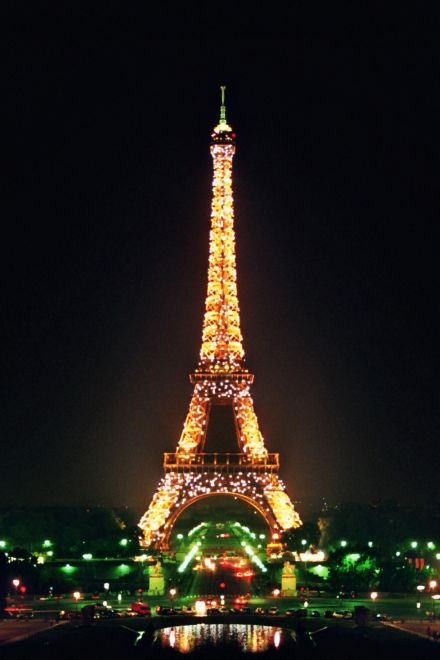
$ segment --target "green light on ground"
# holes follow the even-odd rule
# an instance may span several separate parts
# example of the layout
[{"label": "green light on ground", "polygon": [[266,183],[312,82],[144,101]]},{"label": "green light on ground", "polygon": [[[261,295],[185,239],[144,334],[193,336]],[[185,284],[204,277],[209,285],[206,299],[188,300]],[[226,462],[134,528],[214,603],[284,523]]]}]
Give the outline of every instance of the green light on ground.
[{"label": "green light on ground", "polygon": [[246,553],[250,556],[251,562],[255,563],[260,569],[263,572],[267,572],[267,569],[256,554],[255,554],[253,550],[249,545],[245,545],[245,549]]},{"label": "green light on ground", "polygon": [[67,564],[61,567],[60,568],[61,571],[67,574],[70,574],[77,570],[77,567],[71,566],[68,562]]},{"label": "green light on ground", "polygon": [[368,541],[368,547],[371,548],[373,547],[373,541]]},{"label": "green light on ground", "polygon": [[347,545],[347,541],[345,540],[341,540],[340,543],[341,547],[346,547]]},{"label": "green light on ground", "polygon": [[266,535],[264,534],[260,534],[259,537],[260,539],[264,539]]},{"label": "green light on ground", "polygon": [[200,542],[196,542],[192,548],[190,550],[185,557],[183,561],[177,569],[179,573],[183,573],[185,571],[189,564],[196,554],[200,546]]},{"label": "green light on ground", "polygon": [[200,530],[201,529],[205,526],[207,526],[207,522],[203,522],[193,528],[188,532],[188,536],[191,537],[195,532]]},{"label": "green light on ground", "polygon": [[178,535],[177,533],[177,539],[181,540],[182,538],[183,540],[183,534],[179,533]]},{"label": "green light on ground", "polygon": [[427,543],[427,547],[432,550],[436,548],[435,542],[434,544],[431,540],[430,542]]},{"label": "green light on ground", "polygon": [[6,546],[6,541],[4,540],[0,540],[0,548],[5,548]]},{"label": "green light on ground", "polygon": [[46,539],[43,543],[43,547],[48,548],[46,547],[50,547],[52,546],[52,542],[50,540]]},{"label": "green light on ground", "polygon": [[128,543],[128,539],[124,538],[122,539],[121,539],[119,543],[121,544],[119,545],[126,547]]},{"label": "green light on ground", "polygon": [[91,560],[93,559],[93,555],[90,553],[84,553],[82,556],[84,560]]},{"label": "green light on ground", "polygon": [[413,549],[417,548],[418,544],[417,541],[413,541],[412,543],[411,541],[411,546]]},{"label": "green light on ground", "polygon": [[360,554],[358,553],[352,553],[345,556],[349,561],[353,562],[357,562],[360,558]]},{"label": "green light on ground", "polygon": [[129,572],[130,574],[130,568],[127,564],[121,563],[123,564],[118,565],[116,569],[116,571],[119,575],[123,576],[128,574]]}]

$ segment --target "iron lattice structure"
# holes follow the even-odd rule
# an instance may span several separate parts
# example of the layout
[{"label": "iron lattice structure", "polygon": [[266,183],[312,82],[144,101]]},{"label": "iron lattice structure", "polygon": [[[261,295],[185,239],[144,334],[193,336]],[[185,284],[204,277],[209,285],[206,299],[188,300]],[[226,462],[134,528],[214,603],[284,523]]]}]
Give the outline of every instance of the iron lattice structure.
[{"label": "iron lattice structure", "polygon": [[[213,158],[213,184],[207,296],[205,306],[200,357],[197,369],[189,376],[194,389],[186,419],[175,453],[164,453],[164,475],[139,526],[143,532],[142,545],[167,550],[170,533],[176,520],[185,508],[200,499],[211,495],[228,494],[241,498],[255,507],[267,522],[274,538],[282,531],[301,526],[301,521],[278,475],[279,457],[278,453],[268,453],[261,433],[250,392],[254,377],[245,367],[237,290],[232,173],[232,163],[235,150],[235,134],[227,122],[224,100],[224,87],[222,87],[222,102],[219,122],[212,132],[210,152]],[[210,412],[212,405],[232,405],[239,452],[224,454],[203,452]]]}]

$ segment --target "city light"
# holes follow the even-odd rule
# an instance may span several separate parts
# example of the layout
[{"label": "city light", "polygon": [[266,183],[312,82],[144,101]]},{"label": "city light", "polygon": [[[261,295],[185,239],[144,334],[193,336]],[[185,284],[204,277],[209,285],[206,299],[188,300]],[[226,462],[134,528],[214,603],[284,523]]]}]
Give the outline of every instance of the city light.
[{"label": "city light", "polygon": [[93,559],[93,555],[90,553],[84,553],[82,556],[83,559],[87,561]]},{"label": "city light", "polygon": [[412,541],[411,544],[411,548],[415,549],[416,547],[417,549],[418,543],[417,541],[416,541]]},{"label": "city light", "polygon": [[128,545],[128,539],[124,538],[119,541],[120,545],[124,547]]},{"label": "city light", "polygon": [[347,545],[347,541],[345,540],[341,540],[340,542],[340,546],[342,547],[346,547]]},{"label": "city light", "polygon": [[50,547],[52,546],[52,542],[50,540],[46,539],[43,543],[43,547],[48,548],[46,547]]},{"label": "city light", "polygon": [[6,541],[4,540],[0,540],[0,548],[5,548],[6,546]]},{"label": "city light", "polygon": [[203,600],[197,600],[195,603],[195,612],[197,616],[205,616],[206,614],[206,602]]},{"label": "city light", "polygon": [[378,596],[378,592],[374,591],[373,590],[370,594],[370,598],[373,602],[377,600]]}]

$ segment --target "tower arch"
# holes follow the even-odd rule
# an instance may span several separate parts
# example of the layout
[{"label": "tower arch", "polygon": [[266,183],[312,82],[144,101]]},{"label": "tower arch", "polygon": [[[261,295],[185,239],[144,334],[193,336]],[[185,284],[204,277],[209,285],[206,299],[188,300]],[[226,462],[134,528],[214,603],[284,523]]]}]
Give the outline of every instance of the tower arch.
[{"label": "tower arch", "polygon": [[202,494],[195,496],[188,500],[178,508],[174,510],[164,527],[162,546],[163,550],[168,549],[170,537],[174,527],[178,520],[185,510],[202,500],[213,497],[226,496],[238,499],[245,502],[255,509],[264,520],[268,527],[271,536],[279,530],[276,520],[270,510],[265,509],[258,501],[244,494],[235,492],[212,492],[210,493]]}]

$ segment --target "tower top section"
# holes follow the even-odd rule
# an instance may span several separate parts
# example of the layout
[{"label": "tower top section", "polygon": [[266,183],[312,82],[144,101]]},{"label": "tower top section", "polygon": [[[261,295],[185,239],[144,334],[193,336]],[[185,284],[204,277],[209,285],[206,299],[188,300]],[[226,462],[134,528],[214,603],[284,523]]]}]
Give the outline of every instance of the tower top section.
[{"label": "tower top section", "polygon": [[192,377],[193,382],[202,378],[206,380],[228,377],[234,374],[242,379],[251,378],[244,366],[244,352],[240,323],[236,268],[233,194],[232,181],[232,162],[235,151],[235,135],[226,120],[225,87],[221,86],[221,97],[220,120],[212,135],[210,151],[213,158],[213,173],[208,281],[199,365]]},{"label": "tower top section", "polygon": [[214,128],[211,137],[211,144],[224,144],[235,143],[235,134],[231,126],[227,123],[226,116],[225,94],[226,86],[220,86],[221,96],[220,116],[218,124]]}]

